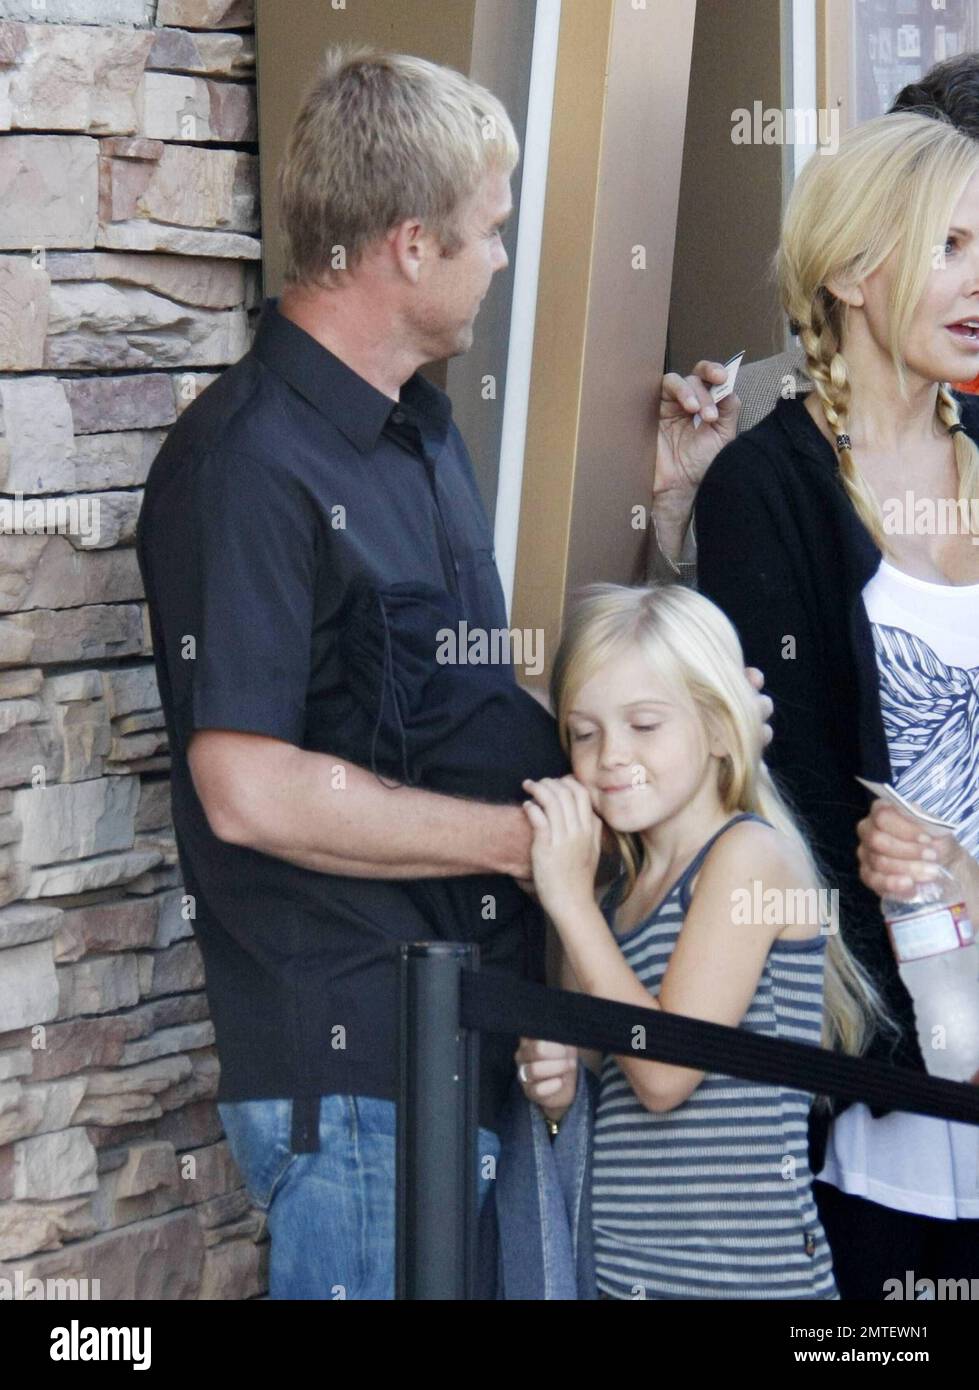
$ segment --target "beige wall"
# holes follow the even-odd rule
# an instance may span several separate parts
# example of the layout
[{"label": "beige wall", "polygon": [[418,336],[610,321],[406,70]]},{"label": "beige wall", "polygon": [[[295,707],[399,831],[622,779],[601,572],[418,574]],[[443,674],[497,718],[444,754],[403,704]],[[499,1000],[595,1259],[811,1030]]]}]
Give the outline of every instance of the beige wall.
[{"label": "beige wall", "polygon": [[[565,0],[562,15],[513,613],[515,626],[544,628],[546,663],[550,668],[568,597],[580,585],[598,580],[633,582],[642,575],[649,534],[633,525],[633,508],[648,508],[652,485],[655,398],[664,357],[695,0],[672,0],[669,25],[663,25],[658,8],[634,9],[628,0]],[[645,267],[638,263],[636,247],[645,251]]]},{"label": "beige wall", "polygon": [[731,140],[732,112],[760,100],[765,108],[783,108],[780,0],[758,0],[734,5],[730,0],[699,0],[694,40],[670,321],[670,366],[686,372],[704,355],[722,360],[747,347],[749,359],[763,357],[782,348],[782,324],[769,266],[777,244],[781,216],[783,148],[777,145],[734,145]]}]

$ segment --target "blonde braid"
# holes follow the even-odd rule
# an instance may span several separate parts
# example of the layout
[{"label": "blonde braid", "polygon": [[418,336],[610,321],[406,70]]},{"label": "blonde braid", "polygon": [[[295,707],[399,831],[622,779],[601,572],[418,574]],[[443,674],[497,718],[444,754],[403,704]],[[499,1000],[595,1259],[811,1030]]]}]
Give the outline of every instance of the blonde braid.
[{"label": "blonde braid", "polygon": [[810,324],[800,323],[799,336],[806,354],[809,374],[820,399],[824,415],[834,435],[847,441],[845,447],[837,448],[840,477],[852,504],[863,523],[881,549],[887,551],[881,508],[875,495],[856,466],[849,443],[847,429],[850,400],[850,383],[845,360],[839,350],[839,336],[823,308],[820,289],[810,305]]},{"label": "blonde braid", "polygon": [[[979,496],[979,449],[964,430],[956,430],[952,435],[959,486],[957,496],[967,516],[966,528],[972,534],[979,534],[972,524],[972,500]],[[948,383],[940,383],[936,405],[936,412],[941,423],[950,430],[956,425],[961,423],[959,408]]]}]

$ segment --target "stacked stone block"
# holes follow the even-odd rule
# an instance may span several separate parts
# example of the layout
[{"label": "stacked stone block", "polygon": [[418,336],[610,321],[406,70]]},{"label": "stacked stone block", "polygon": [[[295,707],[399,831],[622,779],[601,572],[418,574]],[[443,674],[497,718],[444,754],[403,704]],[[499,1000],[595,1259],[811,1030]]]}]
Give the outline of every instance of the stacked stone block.
[{"label": "stacked stone block", "polygon": [[252,0],[0,0],[0,505],[63,504],[75,526],[0,533],[0,1296],[40,1296],[29,1280],[78,1280],[78,1292],[103,1299],[249,1299],[264,1292],[267,1245],[228,1151],[214,1103],[219,1066],[171,823],[168,749],[134,544],[143,483],[169,426],[204,387],[248,348],[259,304],[259,214]]}]

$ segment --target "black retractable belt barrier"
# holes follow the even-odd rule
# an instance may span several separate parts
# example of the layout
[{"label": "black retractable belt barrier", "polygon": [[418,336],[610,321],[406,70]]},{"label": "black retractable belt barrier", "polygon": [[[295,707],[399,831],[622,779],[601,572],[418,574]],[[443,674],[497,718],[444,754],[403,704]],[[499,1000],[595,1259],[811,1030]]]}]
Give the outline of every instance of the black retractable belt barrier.
[{"label": "black retractable belt barrier", "polygon": [[477,972],[477,947],[438,942],[401,947],[401,1082],[398,1112],[397,1195],[397,1297],[412,1299],[464,1299],[471,1296],[474,1267],[477,1151],[478,1033],[482,1031],[560,1042],[616,1055],[648,1059],[872,1105],[979,1125],[979,1085],[952,1082],[912,1070],[673,1014],[550,988],[495,971]]},{"label": "black retractable belt barrier", "polygon": [[551,988],[495,973],[465,974],[462,981],[462,1023],[464,1027],[566,1043],[619,1055],[651,1059],[759,1082],[794,1086],[804,1091],[962,1122],[979,1124],[979,1086],[949,1081],[872,1060],[851,1057],[814,1046],[777,1039],[654,1009],[646,1009]]}]

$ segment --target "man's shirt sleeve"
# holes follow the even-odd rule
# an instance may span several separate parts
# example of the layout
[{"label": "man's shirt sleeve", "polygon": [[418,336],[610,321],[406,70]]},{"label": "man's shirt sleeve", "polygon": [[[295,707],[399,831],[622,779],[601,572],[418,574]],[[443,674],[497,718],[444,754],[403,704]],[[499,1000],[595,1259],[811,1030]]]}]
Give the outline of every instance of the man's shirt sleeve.
[{"label": "man's shirt sleeve", "polygon": [[219,728],[266,735],[297,744],[302,742],[309,677],[315,589],[317,538],[316,516],[301,482],[275,461],[218,450],[205,455],[193,473],[192,496],[182,510],[189,530],[187,555],[173,554],[171,564],[187,566],[187,582],[175,591],[183,597],[165,615],[166,647],[177,721],[187,739],[196,729]]}]

